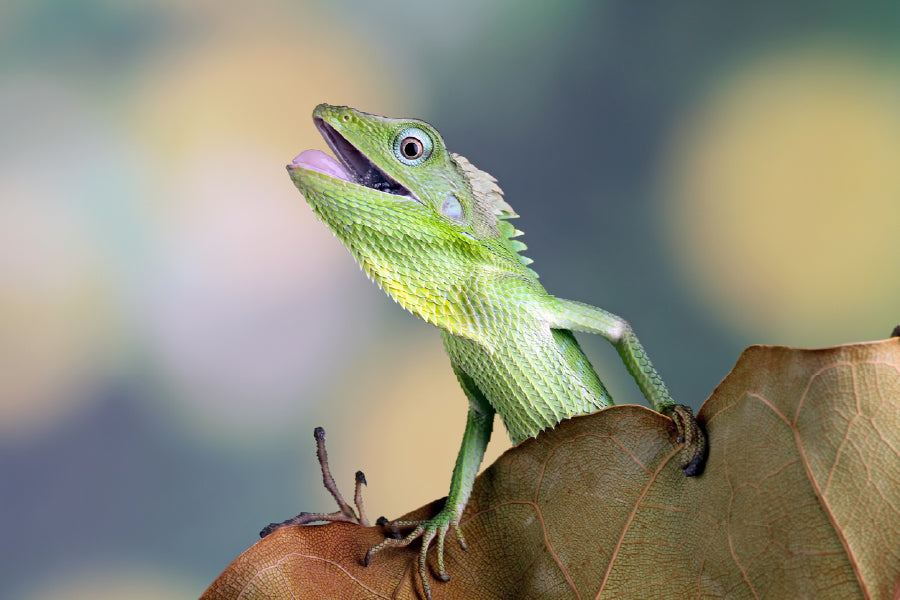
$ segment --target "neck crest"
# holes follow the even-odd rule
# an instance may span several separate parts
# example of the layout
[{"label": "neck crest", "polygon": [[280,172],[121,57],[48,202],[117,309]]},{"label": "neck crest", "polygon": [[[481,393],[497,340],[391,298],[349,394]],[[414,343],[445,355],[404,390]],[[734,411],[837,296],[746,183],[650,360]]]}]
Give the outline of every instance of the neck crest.
[{"label": "neck crest", "polygon": [[498,229],[500,241],[519,258],[522,263],[536,279],[538,274],[528,267],[534,260],[519,254],[528,247],[523,242],[513,239],[520,236],[525,232],[514,227],[508,220],[519,216],[503,198],[503,192],[492,175],[475,167],[469,160],[459,154],[453,153],[452,157],[468,179],[472,190],[476,210],[483,215],[490,217]]}]

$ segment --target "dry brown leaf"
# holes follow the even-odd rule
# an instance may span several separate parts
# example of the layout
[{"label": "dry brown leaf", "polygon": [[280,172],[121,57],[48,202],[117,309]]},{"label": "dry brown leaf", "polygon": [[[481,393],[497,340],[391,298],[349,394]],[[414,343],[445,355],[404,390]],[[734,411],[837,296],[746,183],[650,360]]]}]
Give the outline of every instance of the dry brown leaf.
[{"label": "dry brown leaf", "polygon": [[[669,419],[639,406],[619,406],[570,420],[508,451],[479,477],[461,525],[470,550],[464,553],[452,537],[446,542],[450,582],[431,581],[435,600],[442,598],[837,598],[900,598],[900,339],[815,350],[750,346],[698,413],[709,437],[709,457],[703,476],[685,479],[679,468]],[[207,590],[202,599],[422,598],[415,567],[418,547],[381,551],[367,569],[360,562],[368,549],[383,538],[380,529],[337,523],[317,526],[286,527],[261,540],[237,558]],[[416,515],[433,514],[435,504],[414,511]]]}]

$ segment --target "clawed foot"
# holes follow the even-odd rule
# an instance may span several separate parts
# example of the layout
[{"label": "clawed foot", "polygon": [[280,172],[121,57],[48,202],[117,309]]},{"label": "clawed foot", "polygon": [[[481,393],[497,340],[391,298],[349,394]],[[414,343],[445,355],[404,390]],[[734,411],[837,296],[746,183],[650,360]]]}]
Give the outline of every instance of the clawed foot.
[{"label": "clawed foot", "polygon": [[459,525],[459,515],[445,507],[434,517],[430,519],[407,521],[395,521],[385,526],[389,533],[397,534],[398,530],[412,528],[411,532],[403,538],[389,537],[369,550],[364,559],[364,565],[368,566],[376,553],[388,547],[406,547],[418,538],[422,538],[422,546],[419,552],[418,569],[426,597],[431,600],[432,596],[427,571],[427,552],[432,542],[436,537],[437,557],[437,577],[446,583],[451,579],[444,566],[444,544],[447,533],[452,528],[456,534],[463,550],[467,552],[467,547]]},{"label": "clawed foot", "polygon": [[[375,524],[384,528],[386,537],[383,541],[369,550],[365,556],[363,564],[367,567],[376,553],[388,547],[406,547],[417,539],[422,537],[422,547],[419,553],[419,567],[418,571],[427,598],[431,600],[432,596],[427,574],[427,551],[435,537],[438,552],[437,577],[443,581],[450,581],[444,565],[444,544],[447,533],[452,528],[456,534],[463,550],[468,550],[459,526],[459,516],[456,512],[446,507],[431,519],[389,522],[385,517],[380,517]],[[324,485],[337,503],[339,510],[332,513],[303,513],[280,523],[271,523],[260,532],[260,537],[264,537],[282,527],[324,521],[340,521],[356,523],[366,527],[371,526],[363,509],[362,494],[362,486],[366,484],[365,476],[361,471],[357,471],[354,501],[356,511],[345,501],[333,478],[329,467],[323,428],[317,427],[314,431],[317,447],[317,456],[322,472]],[[404,537],[400,531],[412,528],[411,532]]]},{"label": "clawed foot", "polygon": [[705,465],[707,446],[707,437],[696,420],[690,407],[678,404],[674,404],[664,408],[661,412],[674,421],[678,436],[677,441],[685,444],[680,465],[685,475],[689,477],[701,474]]},{"label": "clawed foot", "polygon": [[317,455],[323,476],[323,484],[338,504],[339,510],[332,513],[311,513],[303,512],[296,516],[280,523],[271,523],[260,532],[260,537],[264,537],[280,527],[306,524],[319,521],[342,521],[356,523],[366,527],[370,525],[363,509],[362,494],[362,486],[366,484],[365,476],[362,471],[357,471],[356,476],[354,501],[357,511],[353,510],[344,499],[337,486],[330,472],[325,444],[325,433],[323,428],[317,427],[314,431],[317,447]]}]

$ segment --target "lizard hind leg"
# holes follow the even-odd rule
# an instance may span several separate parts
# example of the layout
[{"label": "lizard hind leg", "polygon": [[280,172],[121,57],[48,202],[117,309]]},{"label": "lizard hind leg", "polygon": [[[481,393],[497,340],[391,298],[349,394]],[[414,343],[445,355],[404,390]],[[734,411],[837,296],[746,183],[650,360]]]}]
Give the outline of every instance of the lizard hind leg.
[{"label": "lizard hind leg", "polygon": [[323,484],[335,500],[339,509],[332,513],[314,513],[302,512],[296,516],[279,523],[271,523],[260,532],[260,538],[265,537],[277,529],[287,526],[302,525],[314,522],[324,521],[328,522],[341,521],[356,523],[365,527],[370,526],[363,507],[362,494],[362,487],[367,484],[363,471],[357,471],[355,477],[355,486],[354,503],[356,507],[356,513],[344,499],[330,471],[325,443],[325,430],[321,427],[315,427],[314,432],[317,448],[317,456],[323,476]]}]

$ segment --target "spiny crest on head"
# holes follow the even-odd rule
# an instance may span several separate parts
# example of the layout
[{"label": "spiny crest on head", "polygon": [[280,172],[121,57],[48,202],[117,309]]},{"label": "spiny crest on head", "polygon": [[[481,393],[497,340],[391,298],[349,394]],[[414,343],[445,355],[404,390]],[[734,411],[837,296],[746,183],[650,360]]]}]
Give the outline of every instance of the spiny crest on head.
[{"label": "spiny crest on head", "polygon": [[503,198],[503,192],[492,175],[477,168],[463,156],[453,153],[453,158],[469,180],[473,193],[474,205],[473,209],[481,215],[490,219],[500,232],[500,238],[519,258],[526,267],[534,261],[519,253],[527,248],[526,244],[513,238],[523,235],[523,231],[516,229],[508,220],[519,216]]}]

